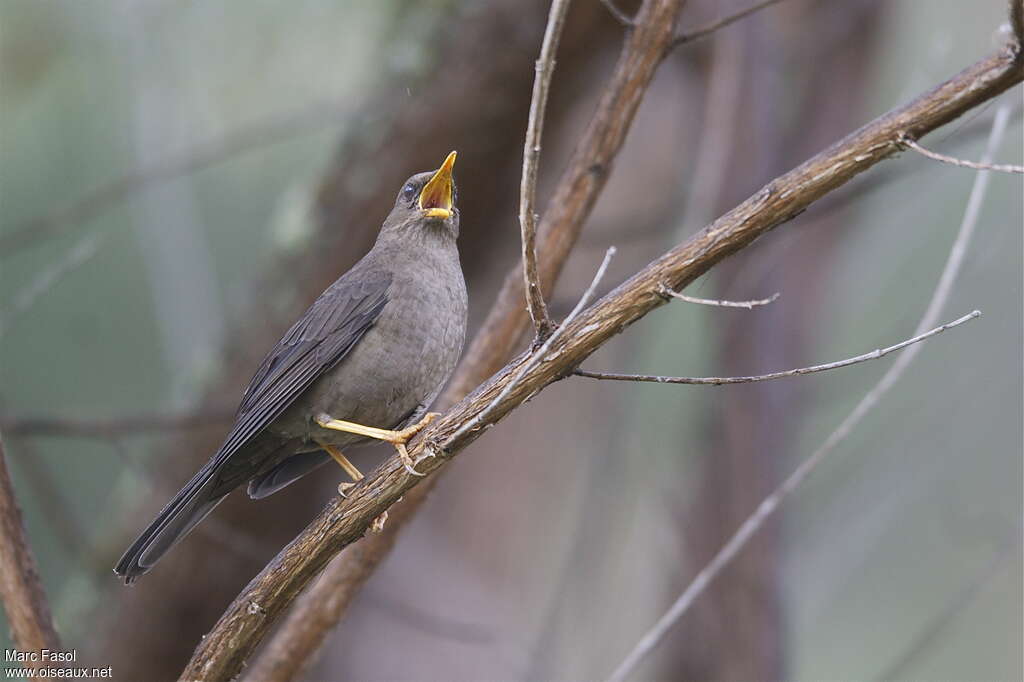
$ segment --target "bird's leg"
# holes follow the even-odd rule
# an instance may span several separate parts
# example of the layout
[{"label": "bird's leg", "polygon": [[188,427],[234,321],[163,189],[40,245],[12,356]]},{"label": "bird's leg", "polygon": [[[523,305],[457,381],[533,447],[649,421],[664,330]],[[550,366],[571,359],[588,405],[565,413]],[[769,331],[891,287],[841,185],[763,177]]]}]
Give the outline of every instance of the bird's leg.
[{"label": "bird's leg", "polygon": [[392,443],[398,452],[405,468],[410,473],[417,476],[425,475],[415,470],[413,462],[405,447],[407,442],[420,431],[440,415],[437,413],[429,412],[419,422],[400,430],[391,430],[365,426],[360,424],[334,419],[325,414],[320,414],[315,417],[316,423],[323,428],[351,433]]},{"label": "bird's leg", "polygon": [[[355,483],[361,480],[365,477],[337,447],[317,440],[318,445],[332,457],[353,480],[355,482],[343,482],[338,485],[338,492],[343,498],[347,498],[346,491],[355,485]],[[375,518],[371,525],[371,532],[380,533],[383,529],[389,513],[385,510],[382,514]]]},{"label": "bird's leg", "polygon": [[346,497],[346,491],[356,483],[365,477],[353,463],[336,447],[327,443],[317,440],[317,444],[334,459],[351,478],[354,482],[344,482],[339,484],[338,489],[339,493],[343,498]]}]

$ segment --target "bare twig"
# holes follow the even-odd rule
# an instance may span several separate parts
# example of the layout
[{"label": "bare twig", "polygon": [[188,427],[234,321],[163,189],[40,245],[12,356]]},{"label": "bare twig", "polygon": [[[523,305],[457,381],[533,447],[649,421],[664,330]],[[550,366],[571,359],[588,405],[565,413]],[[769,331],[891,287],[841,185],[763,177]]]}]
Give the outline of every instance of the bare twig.
[{"label": "bare twig", "polygon": [[42,649],[60,650],[60,642],[53,625],[50,609],[26,535],[21,511],[15,499],[13,485],[7,468],[2,437],[0,437],[0,546],[3,550],[0,554],[0,592],[6,616],[17,647],[22,653],[37,652],[36,661],[24,661],[25,667],[38,668],[52,664],[37,655]]},{"label": "bare twig", "polygon": [[[652,651],[711,583],[760,529],[779,506],[847,436],[898,380],[922,347],[914,346],[902,355],[818,449],[802,462],[771,494],[767,496],[693,580],[668,610],[634,647],[609,678],[611,682],[621,682],[627,679],[638,663]],[[975,179],[962,223],[932,297],[916,329],[916,335],[933,325],[952,291],[952,285],[961,268],[966,250],[976,226],[979,211],[987,186],[988,172],[981,172]],[[985,157],[986,162],[991,159],[1001,140],[1009,114],[1008,108],[1003,107],[997,112]]]},{"label": "bare twig", "polygon": [[339,102],[318,103],[236,131],[218,140],[206,141],[181,153],[169,156],[153,164],[128,173],[45,214],[25,221],[0,237],[0,257],[9,256],[73,225],[100,215],[110,207],[149,187],[214,166],[236,156],[327,128],[342,127],[346,115],[354,109],[351,99],[347,98]]},{"label": "bare twig", "polygon": [[629,374],[595,372],[580,369],[573,373],[578,376],[602,380],[695,385],[721,385],[754,383],[833,370],[881,358],[889,354],[925,340],[981,316],[981,312],[976,310],[964,316],[894,345],[840,361],[760,375],[725,377],[685,377]]},{"label": "bare twig", "polygon": [[692,297],[673,290],[667,287],[662,287],[662,294],[685,302],[703,305],[723,307],[733,307],[744,308],[749,310],[756,306],[761,306],[769,304],[777,300],[781,296],[778,292],[767,298],[744,301],[734,301],[710,299]]},{"label": "bare twig", "polygon": [[546,106],[555,64],[555,56],[569,6],[569,0],[553,0],[550,10],[539,57],[535,64],[535,75],[524,145],[520,195],[519,218],[520,222],[524,285],[529,313],[534,325],[536,339],[541,340],[550,333],[552,324],[549,317],[538,275],[536,240],[537,218],[535,204],[539,160]]},{"label": "bare twig", "polygon": [[547,354],[555,342],[559,340],[570,324],[580,313],[589,302],[604,275],[610,261],[616,251],[615,247],[609,247],[600,266],[591,283],[576,305],[565,319],[540,347],[530,353],[528,357],[517,369],[502,389],[485,408],[472,419],[465,423],[448,438],[453,441],[479,428],[487,420],[518,385],[522,378],[541,361],[551,361]]},{"label": "bare twig", "polygon": [[633,20],[616,4],[615,0],[601,0],[602,3],[615,20],[628,29],[633,27]]},{"label": "bare twig", "polygon": [[[897,151],[903,130],[919,136],[946,123],[1020,82],[1024,75],[1009,50],[1003,50],[976,63],[912,101],[880,117],[775,180],[685,242],[670,250],[583,312],[568,325],[542,361],[525,374],[510,395],[493,411],[487,423],[495,423],[512,409],[569,372],[613,336],[665,302],[658,290],[662,283],[679,290],[703,274],[715,264],[806,209],[812,203]],[[186,679],[221,680],[233,677],[269,628],[305,586],[342,549],[362,536],[373,520],[421,480],[407,474],[397,454],[386,460],[351,490],[347,499],[332,499],[321,514],[245,587],[197,648],[183,675]],[[407,450],[416,459],[427,448],[440,455],[420,461],[420,470],[432,474],[472,442],[484,429],[470,430],[457,440],[450,437],[494,400],[528,356],[522,354],[412,440]],[[554,200],[543,221],[558,225],[569,216],[585,215],[596,196],[602,173],[591,171],[567,192],[567,202]],[[650,40],[654,28],[671,31],[673,22],[657,22],[658,17],[674,18],[678,5],[667,0],[647,0],[627,41]],[[614,155],[625,131],[621,126],[597,145],[597,150]],[[632,112],[643,88],[636,89],[634,70],[620,77],[634,82],[628,108]],[[654,64],[636,54],[630,61],[652,73]],[[582,152],[592,150],[584,144],[571,165],[574,173]],[[517,267],[513,279],[522,288],[522,278]],[[603,129],[607,120],[587,127]],[[521,288],[512,301],[523,301]],[[621,121],[622,109],[615,109],[615,118]],[[576,238],[560,233],[559,240]],[[654,22],[646,29],[644,18]],[[512,329],[523,329],[511,320]]]},{"label": "bare twig", "polygon": [[1000,172],[1024,174],[1024,166],[1008,164],[995,164],[974,162],[965,160],[931,151],[923,147],[914,140],[908,137],[904,137],[901,141],[905,146],[925,156],[934,160],[949,164],[976,170],[996,171]]},{"label": "bare twig", "polygon": [[780,1],[781,0],[761,0],[748,7],[732,14],[699,27],[683,32],[673,40],[669,48],[670,50],[681,45],[698,40],[707,36],[718,30],[727,26],[756,12]]},{"label": "bare twig", "polygon": [[220,408],[179,415],[168,415],[159,413],[95,419],[67,417],[37,416],[18,416],[8,415],[0,416],[0,427],[12,435],[23,437],[39,436],[62,437],[80,437],[106,439],[141,433],[160,432],[172,432],[222,424],[231,421],[234,416],[234,409]]}]

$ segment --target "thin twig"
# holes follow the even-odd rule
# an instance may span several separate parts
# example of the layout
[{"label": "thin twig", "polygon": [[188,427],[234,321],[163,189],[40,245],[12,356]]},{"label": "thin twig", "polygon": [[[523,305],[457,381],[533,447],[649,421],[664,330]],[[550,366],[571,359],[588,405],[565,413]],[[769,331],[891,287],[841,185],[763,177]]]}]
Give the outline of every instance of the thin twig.
[{"label": "thin twig", "polygon": [[602,3],[613,17],[617,21],[623,26],[627,28],[632,28],[634,24],[633,19],[628,16],[616,3],[615,0],[601,0]]},{"label": "thin twig", "polygon": [[1024,166],[1008,164],[996,164],[982,163],[961,159],[931,151],[923,147],[917,142],[909,137],[905,136],[901,141],[905,146],[925,156],[934,160],[949,164],[976,170],[996,171],[1000,172],[1024,174]]},{"label": "thin twig", "polygon": [[[695,601],[767,521],[780,505],[847,436],[898,380],[922,347],[914,346],[900,356],[881,379],[865,396],[822,445],[798,466],[771,494],[766,497],[687,587],[669,609],[641,639],[610,676],[610,682],[623,682],[643,659],[655,648]],[[915,336],[933,325],[951,293],[953,283],[961,268],[966,250],[975,229],[979,212],[987,187],[988,173],[983,171],[976,176],[960,228],[930,302],[917,326]],[[1001,140],[1009,114],[1008,108],[1003,106],[997,112],[984,159],[990,161]]]},{"label": "thin twig", "polygon": [[889,354],[920,342],[979,317],[982,313],[976,310],[964,316],[894,345],[840,361],[760,375],[725,377],[683,377],[594,372],[580,369],[573,372],[577,376],[602,380],[693,385],[724,385],[753,383],[828,371],[882,358]]},{"label": "thin twig", "polygon": [[533,351],[529,357],[518,369],[503,388],[488,405],[473,418],[464,424],[449,437],[447,443],[452,443],[480,426],[508,396],[518,385],[522,379],[540,360],[545,359],[549,350],[590,301],[610,262],[616,251],[615,247],[609,247],[606,252],[604,258],[591,283],[572,310],[558,327],[539,348]]},{"label": "thin twig", "polygon": [[[515,391],[495,409],[489,421],[495,421],[580,364],[607,341],[666,301],[657,291],[661,283],[680,290],[723,260],[808,208],[811,204],[896,152],[901,131],[910,130],[916,137],[943,125],[1019,83],[1024,75],[1013,55],[1004,49],[980,60],[922,95],[879,117],[774,180],[701,231],[662,255],[580,314],[552,346],[546,362],[539,363],[521,379]],[[393,455],[362,480],[344,500],[338,496],[243,589],[198,646],[182,677],[192,680],[228,680],[236,676],[256,646],[303,589],[342,549],[359,539],[374,520],[422,480],[407,474],[398,455]],[[416,458],[435,443],[445,442],[449,449],[420,463],[419,470],[429,474],[442,469],[484,430],[471,431],[455,444],[447,437],[492,402],[529,355],[520,355],[410,441],[408,454]],[[635,87],[643,88],[656,65],[645,56],[633,53],[626,61],[645,67],[641,84],[635,67],[614,84],[632,84],[630,106],[587,129],[601,131],[605,122],[626,120],[625,128],[616,128],[611,138],[602,137],[593,152],[606,161],[617,151],[639,99]],[[603,173],[591,171],[566,191],[567,202],[553,201],[543,220],[558,225],[587,213],[603,182]],[[678,5],[667,0],[646,0],[635,27],[627,39],[627,47],[639,43],[655,50],[665,47],[660,39],[651,44],[653,31],[671,32]],[[509,299],[521,309],[523,316],[485,329],[489,335],[505,329],[522,330],[519,319],[528,323],[521,290]],[[559,234],[553,252],[569,247],[576,235]],[[570,167],[590,159],[588,142],[576,155]],[[483,337],[503,347],[509,340],[501,335]],[[523,287],[519,267],[511,274],[516,286]]]},{"label": "thin twig", "polygon": [[691,30],[686,31],[675,37],[670,45],[670,50],[684,44],[698,40],[747,16],[776,3],[781,0],[762,0],[746,8],[727,16]]},{"label": "thin twig", "polygon": [[521,239],[524,285],[529,313],[534,325],[536,339],[542,339],[550,333],[552,324],[546,306],[538,275],[536,242],[537,220],[535,204],[538,169],[546,106],[555,64],[555,56],[569,6],[570,0],[553,0],[550,10],[539,57],[535,64],[535,77],[524,144],[523,161],[520,191],[519,219],[521,228]]},{"label": "thin twig", "polygon": [[60,641],[53,625],[50,609],[27,538],[21,512],[15,498],[13,485],[7,468],[2,436],[0,436],[0,546],[3,550],[0,554],[0,594],[9,626],[18,650],[24,653],[36,652],[36,660],[23,663],[30,668],[40,668],[53,665],[37,654],[44,649],[60,651]]},{"label": "thin twig", "polygon": [[778,292],[767,298],[744,301],[734,301],[710,299],[692,297],[675,291],[668,287],[662,287],[662,293],[667,296],[690,303],[703,305],[723,307],[733,307],[744,308],[749,310],[756,306],[761,306],[769,304],[777,300],[781,296]]}]

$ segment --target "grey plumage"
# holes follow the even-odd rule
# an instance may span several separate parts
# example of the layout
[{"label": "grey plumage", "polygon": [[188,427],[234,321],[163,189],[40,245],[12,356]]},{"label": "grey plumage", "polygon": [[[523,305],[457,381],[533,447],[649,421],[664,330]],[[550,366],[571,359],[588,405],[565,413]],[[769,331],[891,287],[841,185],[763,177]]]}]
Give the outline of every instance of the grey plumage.
[{"label": "grey plumage", "polygon": [[[129,582],[145,572],[234,489],[249,481],[249,496],[258,499],[273,493],[331,459],[317,443],[349,448],[369,442],[364,436],[319,427],[312,418],[324,412],[333,418],[386,429],[398,429],[420,418],[449,378],[463,346],[466,325],[467,297],[456,245],[460,221],[451,184],[446,207],[437,210],[435,201],[425,205],[420,192],[439,172],[416,174],[406,182],[372,249],[357,264],[332,284],[288,331],[261,363],[243,396],[234,425],[216,454],[204,465],[129,548],[114,569]],[[444,164],[449,177],[454,155]]]}]

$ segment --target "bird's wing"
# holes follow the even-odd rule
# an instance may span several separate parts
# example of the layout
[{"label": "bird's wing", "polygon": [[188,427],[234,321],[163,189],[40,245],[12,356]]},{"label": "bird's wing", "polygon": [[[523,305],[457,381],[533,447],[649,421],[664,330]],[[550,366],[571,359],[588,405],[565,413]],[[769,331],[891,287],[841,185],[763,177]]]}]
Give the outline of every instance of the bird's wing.
[{"label": "bird's wing", "polygon": [[364,271],[356,277],[343,277],[322,294],[284,336],[266,357],[252,379],[242,398],[234,426],[215,457],[221,464],[274,420],[306,390],[315,380],[338,363],[356,344],[377,319],[388,300],[387,296],[392,277],[390,273],[380,271],[371,274]]}]

